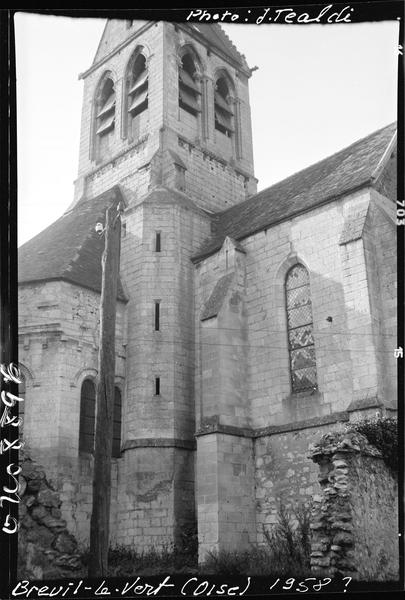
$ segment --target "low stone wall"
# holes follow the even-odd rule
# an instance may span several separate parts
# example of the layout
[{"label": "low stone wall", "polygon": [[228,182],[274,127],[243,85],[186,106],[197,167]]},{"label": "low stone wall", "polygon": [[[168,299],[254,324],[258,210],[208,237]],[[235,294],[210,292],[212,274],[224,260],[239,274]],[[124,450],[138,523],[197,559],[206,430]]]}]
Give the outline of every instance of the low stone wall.
[{"label": "low stone wall", "polygon": [[311,555],[311,568],[317,576],[332,576],[339,574],[358,580],[397,580],[399,567],[397,485],[396,477],[385,464],[379,451],[369,444],[364,436],[358,433],[337,432],[324,435],[318,443],[311,447],[311,459],[318,464],[320,470],[319,479],[322,493],[313,497],[311,525],[312,532]]},{"label": "low stone wall", "polygon": [[32,460],[28,455],[21,452],[20,459],[21,473],[19,477],[20,481],[20,494],[19,515],[20,529],[18,535],[18,579],[43,579],[80,577],[86,574],[80,559],[76,540],[68,531],[60,509],[62,502],[59,495],[48,482],[44,470]]}]

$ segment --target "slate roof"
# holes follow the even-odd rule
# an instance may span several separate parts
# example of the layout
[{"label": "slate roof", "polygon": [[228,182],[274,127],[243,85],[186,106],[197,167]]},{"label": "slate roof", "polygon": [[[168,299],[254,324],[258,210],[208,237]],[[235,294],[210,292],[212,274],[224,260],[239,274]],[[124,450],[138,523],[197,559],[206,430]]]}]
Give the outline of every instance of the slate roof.
[{"label": "slate roof", "polygon": [[214,216],[213,221],[214,235],[206,242],[192,260],[197,261],[219,250],[226,236],[231,236],[236,240],[240,240],[252,234],[300,213],[332,200],[343,194],[366,185],[371,185],[373,174],[384,154],[396,130],[396,123],[393,123],[356,142],[348,147],[260,192],[240,203]]},{"label": "slate roof", "polygon": [[[102,275],[101,258],[105,241],[104,235],[100,235],[94,231],[97,222],[105,223],[105,211],[108,206],[124,200],[118,186],[116,186],[106,192],[89,201],[82,201],[71,210],[66,212],[56,221],[36,236],[21,246],[18,250],[18,279],[20,284],[42,281],[57,280],[64,280],[100,292]],[[127,300],[120,281],[118,281],[118,299]]]}]

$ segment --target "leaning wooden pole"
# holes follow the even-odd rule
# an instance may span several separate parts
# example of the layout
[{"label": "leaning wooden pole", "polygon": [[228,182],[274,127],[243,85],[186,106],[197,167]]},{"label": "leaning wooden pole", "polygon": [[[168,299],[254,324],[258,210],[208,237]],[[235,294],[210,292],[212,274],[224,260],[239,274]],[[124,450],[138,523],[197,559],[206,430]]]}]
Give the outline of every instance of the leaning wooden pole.
[{"label": "leaning wooden pole", "polygon": [[109,526],[111,483],[111,464],[113,425],[114,395],[115,361],[115,332],[117,288],[120,254],[120,215],[116,207],[112,206],[106,210],[105,239],[105,247],[102,259],[102,284],[100,313],[99,373],[96,396],[96,414],[92,511],[90,529],[90,555],[88,573],[89,577],[97,577],[106,576],[109,540]]}]

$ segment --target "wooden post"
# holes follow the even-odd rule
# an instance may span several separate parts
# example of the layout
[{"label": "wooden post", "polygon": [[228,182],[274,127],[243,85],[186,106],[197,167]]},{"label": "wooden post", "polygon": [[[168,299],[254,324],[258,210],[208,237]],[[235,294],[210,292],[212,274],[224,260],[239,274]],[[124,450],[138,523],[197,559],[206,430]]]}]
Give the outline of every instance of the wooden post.
[{"label": "wooden post", "polygon": [[111,206],[106,210],[105,238],[105,247],[102,259],[102,284],[100,313],[99,373],[96,396],[96,414],[93,489],[93,499],[90,529],[90,555],[88,573],[89,577],[106,576],[108,555],[110,502],[111,490],[111,465],[114,399],[115,359],[115,334],[117,283],[119,270],[120,250],[120,214],[115,206]]}]

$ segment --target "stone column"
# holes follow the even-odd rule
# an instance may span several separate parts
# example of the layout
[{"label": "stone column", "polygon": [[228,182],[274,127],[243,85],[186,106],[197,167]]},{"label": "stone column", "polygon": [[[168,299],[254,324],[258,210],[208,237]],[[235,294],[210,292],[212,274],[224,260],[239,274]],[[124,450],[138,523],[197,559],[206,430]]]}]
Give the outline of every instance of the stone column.
[{"label": "stone column", "polygon": [[212,80],[205,75],[201,77],[202,108],[201,115],[202,135],[203,142],[211,138],[210,133],[210,120],[211,116],[210,111],[210,89],[212,89]]}]

